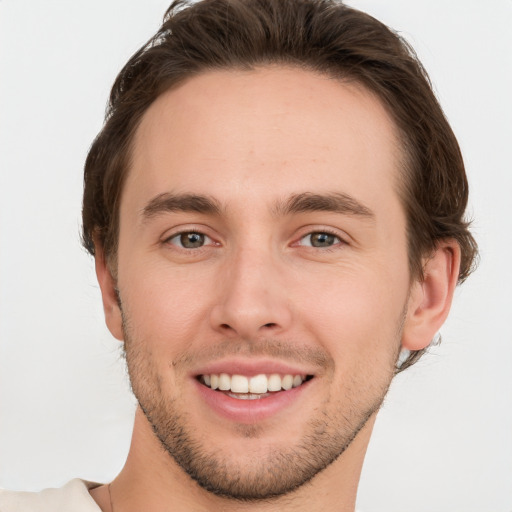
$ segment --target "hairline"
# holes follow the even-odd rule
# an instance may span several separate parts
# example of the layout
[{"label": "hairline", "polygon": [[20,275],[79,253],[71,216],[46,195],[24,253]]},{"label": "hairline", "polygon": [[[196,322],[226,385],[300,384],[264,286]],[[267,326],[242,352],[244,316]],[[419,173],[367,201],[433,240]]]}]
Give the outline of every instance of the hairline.
[{"label": "hairline", "polygon": [[164,95],[183,86],[196,77],[211,73],[222,72],[253,72],[263,69],[303,70],[319,76],[335,80],[341,85],[350,85],[372,96],[383,107],[391,122],[393,129],[396,170],[393,178],[395,191],[402,207],[406,222],[406,232],[409,276],[411,284],[415,279],[422,279],[422,272],[414,269],[422,267],[418,261],[414,266],[411,244],[412,233],[409,216],[406,208],[408,195],[413,194],[408,189],[413,176],[413,157],[409,149],[409,139],[399,124],[393,111],[378,93],[370,88],[361,78],[353,76],[348,71],[346,76],[342,75],[343,71],[337,73],[326,69],[320,69],[306,62],[292,62],[284,58],[282,61],[263,61],[253,64],[237,64],[217,66],[206,66],[202,69],[191,72],[172,83],[162,87],[154,98],[139,114],[138,118],[127,135],[126,142],[127,150],[121,161],[121,179],[116,207],[113,213],[113,224],[112,243],[111,248],[101,247],[108,250],[104,255],[112,274],[117,277],[117,265],[120,229],[120,208],[125,185],[133,166],[134,153],[136,149],[136,138],[141,124],[148,111],[155,102]]}]

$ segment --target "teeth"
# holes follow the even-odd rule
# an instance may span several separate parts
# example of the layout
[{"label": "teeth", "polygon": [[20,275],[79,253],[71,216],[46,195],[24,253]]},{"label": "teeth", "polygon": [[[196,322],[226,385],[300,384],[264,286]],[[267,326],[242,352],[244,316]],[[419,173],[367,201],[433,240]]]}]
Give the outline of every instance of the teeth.
[{"label": "teeth", "polygon": [[231,389],[231,379],[229,375],[225,373],[221,373],[219,376],[219,387],[218,385],[219,390],[228,391]]},{"label": "teeth", "polygon": [[236,374],[230,375],[224,372],[219,374],[202,375],[202,382],[213,390],[218,389],[222,391],[228,391],[239,394],[246,394],[249,398],[253,398],[253,395],[261,395],[270,392],[275,392],[283,390],[289,390],[302,384],[306,376],[286,374],[285,375],[273,374],[268,375],[262,374],[250,377]]},{"label": "teeth", "polygon": [[293,387],[297,387],[301,385],[302,384],[302,380],[301,376],[297,375],[295,375],[293,379]]},{"label": "teeth", "polygon": [[237,393],[249,393],[249,381],[247,377],[240,375],[233,375],[231,378],[231,386],[230,388],[232,392]]},{"label": "teeth", "polygon": [[228,393],[228,397],[229,396],[233,398],[245,400],[251,400],[260,399],[269,395],[265,394],[251,394],[253,393],[240,394]]},{"label": "teeth", "polygon": [[268,379],[268,391],[279,391],[281,390],[281,386],[282,380],[280,375],[276,374],[271,374]]},{"label": "teeth", "polygon": [[262,375],[257,375],[250,378],[249,383],[249,391],[252,393],[256,393],[260,394],[268,392],[268,380],[265,374],[260,374]]},{"label": "teeth", "polygon": [[292,388],[293,384],[293,376],[288,374],[289,375],[285,375],[282,380],[282,387],[284,390],[288,390]]}]

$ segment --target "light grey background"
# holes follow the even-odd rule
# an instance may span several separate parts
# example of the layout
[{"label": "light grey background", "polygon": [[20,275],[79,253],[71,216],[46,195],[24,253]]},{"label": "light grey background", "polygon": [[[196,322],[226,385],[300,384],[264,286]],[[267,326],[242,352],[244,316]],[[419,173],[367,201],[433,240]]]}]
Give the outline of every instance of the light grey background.
[{"label": "light grey background", "polygon": [[[56,1],[0,0],[0,487],[31,490],[60,485],[74,476],[103,482],[113,478],[124,462],[130,438],[134,401],[130,394],[118,346],[105,329],[92,260],[80,248],[79,239],[82,168],[87,149],[100,127],[109,88],[116,74],[130,55],[158,28],[167,0],[120,0]],[[401,32],[414,45],[434,81],[437,92],[462,146],[472,189],[471,210],[483,260],[477,273],[458,291],[450,319],[442,331],[444,342],[418,365],[396,379],[379,418],[369,450],[360,487],[359,506],[364,512],[512,512],[512,257],[511,171],[512,121],[512,0],[437,0],[352,0],[351,5],[369,12]]]}]

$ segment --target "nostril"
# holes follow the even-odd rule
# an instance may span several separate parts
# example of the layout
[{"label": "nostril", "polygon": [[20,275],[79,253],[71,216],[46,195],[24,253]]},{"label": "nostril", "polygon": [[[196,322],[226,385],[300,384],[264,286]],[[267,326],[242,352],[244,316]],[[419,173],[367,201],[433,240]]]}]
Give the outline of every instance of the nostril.
[{"label": "nostril", "polygon": [[272,328],[276,326],[278,324],[274,323],[266,323],[268,324],[264,324],[263,327]]}]

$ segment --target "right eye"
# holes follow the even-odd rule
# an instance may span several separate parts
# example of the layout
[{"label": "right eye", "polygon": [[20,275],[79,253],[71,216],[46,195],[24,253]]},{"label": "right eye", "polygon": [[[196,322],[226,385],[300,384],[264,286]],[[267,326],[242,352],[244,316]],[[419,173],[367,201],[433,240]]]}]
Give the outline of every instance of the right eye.
[{"label": "right eye", "polygon": [[204,245],[213,243],[213,241],[205,234],[192,231],[186,232],[179,233],[167,239],[166,242],[184,249],[197,249],[203,247]]}]

